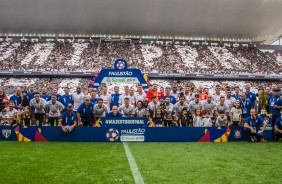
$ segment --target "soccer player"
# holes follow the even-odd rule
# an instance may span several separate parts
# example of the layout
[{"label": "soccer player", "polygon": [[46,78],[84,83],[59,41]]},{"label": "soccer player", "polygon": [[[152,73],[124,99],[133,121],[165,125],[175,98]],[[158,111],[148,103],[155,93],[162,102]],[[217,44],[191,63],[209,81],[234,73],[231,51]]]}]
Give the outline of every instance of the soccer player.
[{"label": "soccer player", "polygon": [[70,91],[69,87],[65,87],[64,92],[65,90],[65,94],[61,96],[59,101],[65,106],[64,112],[65,111],[67,110],[67,105],[69,104],[73,104],[73,97],[70,93]]},{"label": "soccer player", "polygon": [[222,126],[223,126],[227,127],[228,123],[227,120],[228,122],[227,116],[226,116],[224,111],[219,111],[219,115],[216,120],[216,123],[215,123],[217,127]]},{"label": "soccer player", "polygon": [[255,111],[256,109],[256,114],[258,109],[257,107],[257,103],[256,96],[254,93],[250,92],[250,84],[246,84],[245,87],[245,89],[246,93],[245,91],[246,97],[246,99],[251,101],[253,103],[254,107]]},{"label": "soccer player", "polygon": [[195,100],[192,100],[189,104],[188,108],[193,116],[195,116],[197,108],[198,109],[200,110],[200,113],[203,107],[199,99],[199,94],[195,94],[194,99]]},{"label": "soccer player", "polygon": [[148,105],[148,106],[152,113],[152,118],[155,118],[156,116],[156,112],[159,107],[160,107],[160,103],[156,97],[157,96],[153,95],[151,96],[152,100]]},{"label": "soccer player", "polygon": [[16,126],[17,124],[17,122],[16,122],[18,110],[15,108],[15,104],[14,101],[10,101],[9,103],[9,107],[4,109],[6,109],[6,112],[8,116],[7,123],[6,125]]},{"label": "soccer player", "polygon": [[27,94],[28,101],[30,102],[30,99],[31,101],[34,97],[35,93],[35,88],[33,84],[32,83],[29,87],[29,90]]},{"label": "soccer player", "polygon": [[61,102],[57,101],[57,97],[56,95],[52,95],[51,97],[51,101],[49,101],[45,104],[45,108],[47,113],[46,114],[46,125],[56,126],[56,124],[57,124],[62,111],[63,111],[65,107]]},{"label": "soccer player", "polygon": [[86,96],[84,99],[84,102],[81,104],[80,105],[77,110],[77,113],[76,113],[79,125],[88,126],[93,126],[94,120],[95,120],[93,112],[94,108],[94,104],[90,102],[90,97]]},{"label": "soccer player", "polygon": [[234,89],[234,94],[230,95],[237,100],[240,100],[240,90],[239,86],[235,86]]},{"label": "soccer player", "polygon": [[111,111],[110,110],[110,106],[112,102],[111,99],[112,99],[110,95],[109,96],[107,92],[107,88],[106,86],[102,86],[101,89],[101,93],[99,99],[100,97],[103,101],[103,103],[107,108],[107,112]]},{"label": "soccer player", "polygon": [[119,111],[118,113],[118,107],[117,106],[113,106],[112,109],[112,110],[108,115],[108,117],[122,117],[122,115]]},{"label": "soccer player", "polygon": [[52,94],[50,95],[56,95],[57,97],[57,101],[61,101],[60,100],[61,95],[59,94],[58,93],[58,89],[57,88],[53,88],[52,90]]},{"label": "soccer player", "polygon": [[30,99],[30,104],[29,106],[31,107],[33,115],[33,118],[38,121],[38,125],[41,126],[42,126],[44,117],[45,116],[45,112],[44,108],[46,103],[47,103],[44,99],[40,98],[40,96],[39,92],[35,92],[34,95],[34,97],[31,101]]},{"label": "soccer player", "polygon": [[17,87],[16,89],[16,93],[9,98],[9,101],[14,101],[15,105],[15,108],[18,109],[22,109],[21,102],[22,104],[22,97],[21,95],[22,91],[20,87]]},{"label": "soccer player", "polygon": [[47,102],[51,100],[51,98],[47,93],[47,91],[48,93],[47,88],[43,87],[42,90],[42,95],[41,93],[40,98],[42,98]]},{"label": "soccer player", "polygon": [[225,94],[221,93],[221,89],[220,85],[216,85],[215,92],[215,94],[213,94],[213,99],[212,99],[216,104],[219,103],[220,99],[221,96],[225,96],[223,95]]},{"label": "soccer player", "polygon": [[177,102],[179,101],[179,93],[177,91],[177,86],[173,86],[172,91],[170,94],[170,95],[174,96]]},{"label": "soccer player", "polygon": [[103,105],[103,100],[104,99],[100,98],[98,99],[98,103],[95,105],[93,110],[94,116],[96,120],[101,117],[106,117],[108,114],[108,108],[104,103]]},{"label": "soccer player", "polygon": [[67,107],[67,111],[62,114],[59,120],[59,126],[61,126],[62,131],[64,131],[66,133],[70,133],[74,128],[77,124],[77,117],[75,113],[74,111],[73,113],[73,106],[72,104],[68,104]]},{"label": "soccer player", "polygon": [[204,111],[203,114],[209,113],[211,118],[213,117],[214,111],[215,109],[216,111],[216,105],[214,101],[212,101],[212,95],[209,94],[207,97],[207,100],[202,102],[203,110]]},{"label": "soccer player", "polygon": [[134,106],[130,104],[130,99],[126,97],[125,99],[124,97],[124,104],[119,107],[118,111],[122,114],[123,114],[123,117],[133,117],[135,108],[134,107]]},{"label": "soccer player", "polygon": [[114,106],[118,106],[119,104],[119,98],[121,94],[119,92],[119,88],[120,87],[116,86],[114,88],[114,92],[115,93],[111,94],[111,106],[113,107]]},{"label": "soccer player", "polygon": [[171,103],[170,102],[170,97],[166,97],[165,102],[164,112],[165,124],[166,127],[170,127],[172,123],[172,114],[174,109],[174,105]]},{"label": "soccer player", "polygon": [[75,92],[72,96],[72,98],[74,102],[74,106],[73,111],[76,112],[79,106],[83,103],[84,95],[85,94],[81,93],[81,87],[77,87],[76,90],[76,94]]},{"label": "soccer player", "polygon": [[170,94],[171,90],[170,87],[166,87],[165,90],[165,94],[162,98],[164,101],[167,97],[170,98],[170,104],[171,102],[174,106],[176,103],[176,98]]},{"label": "soccer player", "polygon": [[[253,142],[257,140],[258,142],[263,141],[264,141],[263,136],[263,132],[265,129],[267,125],[267,122],[262,119],[262,118],[257,115],[256,116],[256,111],[253,107],[250,111],[251,116],[247,118],[244,124],[246,136],[247,136],[249,142]],[[261,126],[263,126],[262,130],[260,130]]]},{"label": "soccer player", "polygon": [[183,108],[188,108],[188,103],[185,102],[185,97],[183,96],[182,95],[179,99],[179,103],[178,101],[174,106],[174,110],[172,111],[176,114],[175,115],[179,117],[181,113]]},{"label": "soccer player", "polygon": [[[119,100],[119,106],[123,105],[124,103],[124,99],[126,98],[131,99],[130,92],[130,90],[128,86],[125,86],[124,89],[124,94],[120,95]],[[132,104],[132,101],[130,101],[130,104]]]},{"label": "soccer player", "polygon": [[240,96],[240,103],[242,110],[242,125],[244,125],[246,118],[250,116],[250,110],[254,107],[253,103],[249,100],[246,99],[246,95],[245,93],[241,93]]},{"label": "soccer player", "polygon": [[216,111],[219,112],[220,111],[224,111],[225,112],[227,117],[229,116],[229,113],[230,111],[228,106],[225,102],[225,97],[221,96],[220,98],[220,102],[217,104],[216,105]]},{"label": "soccer player", "polygon": [[145,93],[141,84],[139,84],[137,88],[137,92],[135,94],[135,98],[136,102],[141,101],[147,100],[146,99],[146,93]]},{"label": "soccer player", "polygon": [[94,104],[95,106],[98,102],[98,98],[96,96],[96,91],[94,90],[93,89],[90,93],[90,102]]}]

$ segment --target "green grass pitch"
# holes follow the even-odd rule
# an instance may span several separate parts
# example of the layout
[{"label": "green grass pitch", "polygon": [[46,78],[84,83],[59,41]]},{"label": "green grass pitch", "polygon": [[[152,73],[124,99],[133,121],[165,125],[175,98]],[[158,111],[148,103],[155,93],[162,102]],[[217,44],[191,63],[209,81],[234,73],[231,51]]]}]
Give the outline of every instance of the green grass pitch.
[{"label": "green grass pitch", "polygon": [[[259,183],[282,184],[282,143],[254,143],[238,142],[236,143],[127,143],[145,183],[152,184],[157,184],[208,183],[212,184],[219,183],[247,183],[254,184]],[[0,142],[0,183],[19,183],[23,184],[28,183],[35,183],[39,184],[52,183],[103,183],[107,184],[112,183],[124,184],[129,183],[134,183],[134,179],[122,143],[61,143],[55,142],[41,143],[31,142],[27,143],[17,142]]]}]

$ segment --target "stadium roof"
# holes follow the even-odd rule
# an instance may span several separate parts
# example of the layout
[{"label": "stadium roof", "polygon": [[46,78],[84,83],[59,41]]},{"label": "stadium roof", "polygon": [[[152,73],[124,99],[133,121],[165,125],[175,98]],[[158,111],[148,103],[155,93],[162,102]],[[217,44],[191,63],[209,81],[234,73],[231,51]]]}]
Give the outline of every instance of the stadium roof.
[{"label": "stadium roof", "polygon": [[72,33],[91,34],[95,33],[110,34],[155,35],[180,36],[232,38],[245,38],[261,40],[265,40],[269,43],[282,34],[282,23],[281,19],[282,15],[282,0],[0,0],[0,32],[13,33]]}]

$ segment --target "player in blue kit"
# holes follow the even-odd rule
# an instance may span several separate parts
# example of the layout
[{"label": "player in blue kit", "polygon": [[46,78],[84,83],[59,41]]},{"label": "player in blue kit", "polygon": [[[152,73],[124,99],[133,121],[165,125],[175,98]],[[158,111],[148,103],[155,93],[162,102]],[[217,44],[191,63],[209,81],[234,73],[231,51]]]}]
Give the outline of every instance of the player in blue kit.
[{"label": "player in blue kit", "polygon": [[59,126],[61,126],[62,131],[64,131],[66,133],[70,133],[74,128],[77,124],[77,117],[75,113],[74,111],[73,113],[73,106],[72,104],[68,104],[67,107],[67,111],[62,114],[59,120]]},{"label": "player in blue kit", "polygon": [[[250,111],[251,116],[247,118],[244,124],[245,131],[248,141],[251,142],[257,141],[259,142],[264,141],[263,136],[263,132],[265,129],[267,125],[267,122],[262,119],[262,118],[257,115],[254,108],[253,107]],[[262,126],[262,131],[261,129]]]},{"label": "player in blue kit", "polygon": [[119,88],[120,87],[116,86],[114,88],[114,92],[115,93],[111,94],[112,103],[111,104],[111,108],[114,106],[118,106],[119,104],[118,105],[120,95],[121,95],[119,92]]},{"label": "player in blue kit", "polygon": [[277,118],[275,122],[274,128],[275,132],[274,134],[275,138],[275,142],[276,141],[282,140],[282,109],[280,109],[280,115],[281,113],[280,117]]},{"label": "player in blue kit", "polygon": [[88,126],[93,126],[94,120],[94,113],[93,115],[94,104],[90,102],[90,96],[89,98],[88,96],[84,98],[84,102],[81,104],[80,105],[77,110],[77,117],[79,125]]}]

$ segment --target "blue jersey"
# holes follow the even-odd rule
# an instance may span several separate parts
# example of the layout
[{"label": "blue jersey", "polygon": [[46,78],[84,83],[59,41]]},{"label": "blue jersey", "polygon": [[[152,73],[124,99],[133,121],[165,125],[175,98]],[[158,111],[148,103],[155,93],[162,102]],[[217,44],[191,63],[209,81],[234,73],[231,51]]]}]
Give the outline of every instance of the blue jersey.
[{"label": "blue jersey", "polygon": [[[170,103],[175,104],[176,104],[176,98],[174,96],[170,95],[169,97],[170,99]],[[163,96],[162,99],[165,100],[167,96]]]},{"label": "blue jersey", "polygon": [[77,110],[78,113],[79,111],[81,119],[92,119],[93,117],[93,112],[94,104],[92,103],[90,103],[87,107],[84,101],[82,104],[81,103]]},{"label": "blue jersey", "polygon": [[245,122],[246,123],[250,126],[254,128],[256,132],[259,130],[260,130],[260,128],[263,124],[264,120],[260,117],[257,115],[256,116],[253,120],[251,117],[248,117]]},{"label": "blue jersey", "polygon": [[12,100],[14,101],[16,106],[20,105],[22,102],[22,97],[20,96],[14,95],[10,97],[9,101],[13,101]]},{"label": "blue jersey", "polygon": [[68,104],[73,104],[73,99],[72,95],[63,95],[62,97],[61,95],[59,102],[61,102],[66,108]]},{"label": "blue jersey", "polygon": [[122,114],[119,112],[117,112],[116,116],[112,113],[114,112],[110,112],[107,117],[122,117]]},{"label": "blue jersey", "polygon": [[57,94],[57,101],[59,101],[61,97],[61,95]]},{"label": "blue jersey", "polygon": [[94,104],[95,106],[98,102],[98,98],[93,98],[95,99],[90,98],[90,102]]},{"label": "blue jersey", "polygon": [[282,120],[281,115],[280,117],[276,119],[274,127],[275,126],[277,126],[278,129],[282,130]]},{"label": "blue jersey", "polygon": [[40,95],[40,98],[42,98],[47,101],[50,101],[51,100],[51,96],[47,95],[42,96],[44,95]]},{"label": "blue jersey", "polygon": [[121,94],[111,94],[112,104],[112,108],[114,106],[118,106],[119,104],[118,105],[119,99],[119,98]]},{"label": "blue jersey", "polygon": [[250,93],[247,94],[248,93],[245,93],[246,95],[246,99],[251,101],[253,104],[256,99],[256,95],[254,93],[250,92]]},{"label": "blue jersey", "polygon": [[27,93],[27,98],[30,103],[30,99],[31,101],[33,99],[35,94],[34,95],[35,92],[32,93],[28,92]]},{"label": "blue jersey", "polygon": [[77,123],[77,117],[75,113],[75,112],[70,113],[72,114],[67,113],[69,112],[68,111],[64,112],[61,116],[62,121],[62,125],[66,126],[66,125],[70,126],[74,124],[76,121]]},{"label": "blue jersey", "polygon": [[242,118],[246,118],[250,116],[250,112],[251,108],[255,107],[254,106],[253,104],[250,100],[246,100],[244,103],[241,99],[240,102],[242,110]]},{"label": "blue jersey", "polygon": [[270,114],[271,114],[275,116],[280,116],[280,110],[279,108],[275,108],[273,107],[274,105],[278,106],[282,106],[282,99],[281,101],[280,96],[276,97],[274,95],[271,99],[270,97],[268,104],[269,102],[269,106]]},{"label": "blue jersey", "polygon": [[241,100],[240,97],[240,95],[232,94],[231,97],[233,97],[237,100]]}]

